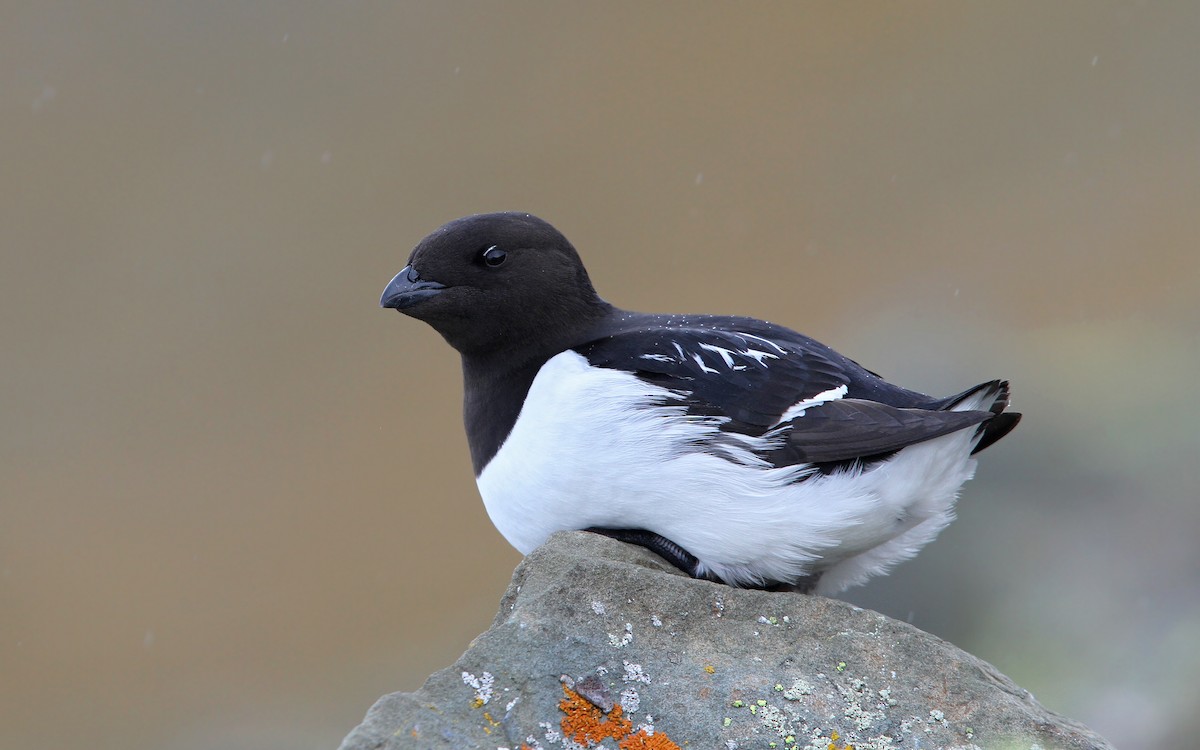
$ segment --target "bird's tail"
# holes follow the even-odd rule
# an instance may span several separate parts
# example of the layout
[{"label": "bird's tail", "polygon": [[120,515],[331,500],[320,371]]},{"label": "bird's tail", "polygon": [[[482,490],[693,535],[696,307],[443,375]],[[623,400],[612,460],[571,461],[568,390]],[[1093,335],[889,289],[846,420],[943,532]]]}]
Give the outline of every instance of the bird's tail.
[{"label": "bird's tail", "polygon": [[989,411],[994,415],[979,425],[976,432],[976,443],[972,450],[972,454],[979,452],[1001,439],[1016,427],[1022,416],[1019,412],[1005,412],[1010,400],[1010,392],[1008,380],[993,380],[976,386],[936,403],[932,408],[956,411]]}]

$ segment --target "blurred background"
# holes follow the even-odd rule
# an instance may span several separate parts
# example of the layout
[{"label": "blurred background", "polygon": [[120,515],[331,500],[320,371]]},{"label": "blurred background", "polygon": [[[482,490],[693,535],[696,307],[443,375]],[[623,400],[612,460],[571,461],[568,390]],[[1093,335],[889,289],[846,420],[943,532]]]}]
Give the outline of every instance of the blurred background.
[{"label": "blurred background", "polygon": [[1200,5],[1180,2],[702,4],[187,2],[42,3],[9,0],[0,6],[0,747],[332,749],[382,693],[416,688],[488,626],[518,556],[490,525],[475,490],[461,426],[458,358],[429,328],[377,307],[378,294],[422,236],[456,215],[503,209],[531,210],[556,224],[580,249],[602,294],[617,305],[649,311],[745,313],[796,327],[908,387],[943,395],[992,377],[1010,377],[1024,424],[985,455],[959,506],[960,519],[916,560],[846,597],[935,633],[993,663],[1044,702],[1128,747],[1190,747],[1200,727],[1200,503],[1197,374],[1200,370]]}]

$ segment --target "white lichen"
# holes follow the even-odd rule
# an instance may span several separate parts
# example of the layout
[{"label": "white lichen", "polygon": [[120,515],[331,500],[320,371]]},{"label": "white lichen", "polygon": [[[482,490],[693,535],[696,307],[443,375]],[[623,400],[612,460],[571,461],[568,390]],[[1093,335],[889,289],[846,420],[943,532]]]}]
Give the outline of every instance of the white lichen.
[{"label": "white lichen", "polygon": [[564,736],[561,732],[548,722],[539,722],[539,726],[543,729],[546,742],[552,745],[561,745],[564,750],[587,750],[585,746],[577,743],[569,737]]},{"label": "white lichen", "polygon": [[761,705],[764,701],[760,701],[757,714],[764,727],[782,739],[796,734],[796,721],[798,717],[794,714],[769,704]]},{"label": "white lichen", "polygon": [[628,645],[633,641],[632,623],[625,623],[624,632],[620,635],[608,634],[610,645],[616,648],[622,648]]},{"label": "white lichen", "polygon": [[622,691],[620,699],[620,703],[625,713],[628,714],[636,713],[640,708],[640,696],[636,689],[631,686]]},{"label": "white lichen", "polygon": [[812,695],[814,690],[813,685],[802,679],[797,679],[790,687],[782,691],[784,697],[789,700],[793,701],[800,700],[803,696]]},{"label": "white lichen", "polygon": [[656,733],[653,724],[647,723],[640,723],[634,728],[633,735],[643,730],[647,736],[652,736]]},{"label": "white lichen", "polygon": [[835,681],[835,686],[841,695],[845,704],[843,712],[846,719],[852,722],[860,730],[865,730],[878,723],[882,722],[886,717],[882,711],[873,711],[864,707],[862,700],[870,695],[866,682],[861,679],[851,679],[848,685]]},{"label": "white lichen", "polygon": [[474,689],[476,699],[481,705],[485,705],[490,701],[493,692],[494,676],[485,670],[479,678],[471,673],[464,671],[461,675],[464,684]]},{"label": "white lichen", "polygon": [[639,664],[634,664],[624,660],[624,674],[623,678],[624,682],[634,682],[646,684],[651,684],[651,678],[644,672],[643,667]]}]

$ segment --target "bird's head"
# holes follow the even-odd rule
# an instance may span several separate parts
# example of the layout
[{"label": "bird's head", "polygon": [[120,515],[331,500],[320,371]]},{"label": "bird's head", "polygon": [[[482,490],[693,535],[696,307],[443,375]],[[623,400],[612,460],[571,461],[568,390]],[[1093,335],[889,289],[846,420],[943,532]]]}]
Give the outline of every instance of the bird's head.
[{"label": "bird's head", "polygon": [[550,224],[527,213],[508,212],[468,216],[448,222],[421,241],[410,254],[407,265],[387,284],[379,304],[431,324],[460,354],[479,355],[538,342],[562,347],[573,331],[585,326],[609,308],[596,294],[583,265],[572,244]]}]

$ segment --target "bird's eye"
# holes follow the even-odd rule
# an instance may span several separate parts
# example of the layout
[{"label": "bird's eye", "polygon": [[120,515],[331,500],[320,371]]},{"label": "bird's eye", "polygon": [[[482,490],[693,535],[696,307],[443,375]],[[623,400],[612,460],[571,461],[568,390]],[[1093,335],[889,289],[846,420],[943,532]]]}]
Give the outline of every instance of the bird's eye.
[{"label": "bird's eye", "polygon": [[505,262],[507,254],[504,250],[495,245],[493,245],[484,249],[481,254],[481,258],[486,265],[490,267],[495,267],[499,266]]}]

